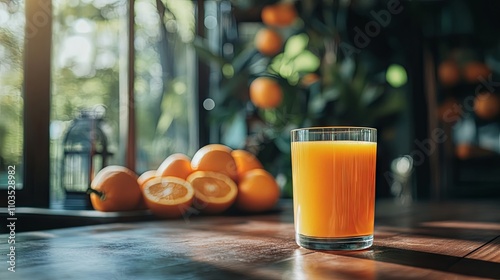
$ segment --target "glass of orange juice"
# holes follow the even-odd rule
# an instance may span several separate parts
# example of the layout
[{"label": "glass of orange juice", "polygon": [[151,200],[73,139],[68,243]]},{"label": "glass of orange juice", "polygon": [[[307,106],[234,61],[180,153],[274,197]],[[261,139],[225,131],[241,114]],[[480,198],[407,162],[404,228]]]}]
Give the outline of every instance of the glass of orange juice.
[{"label": "glass of orange juice", "polygon": [[375,200],[375,181],[377,138],[377,130],[373,128],[357,127],[312,127],[291,130],[291,144],[294,214],[294,222],[297,244],[305,248],[321,250],[360,250],[370,247],[373,243]]}]

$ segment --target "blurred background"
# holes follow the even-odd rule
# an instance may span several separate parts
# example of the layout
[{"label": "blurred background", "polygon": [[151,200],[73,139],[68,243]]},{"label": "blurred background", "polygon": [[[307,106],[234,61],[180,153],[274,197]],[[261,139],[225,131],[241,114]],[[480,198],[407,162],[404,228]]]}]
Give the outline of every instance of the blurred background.
[{"label": "blurred background", "polygon": [[[283,197],[291,197],[290,130],[297,127],[343,125],[370,126],[378,129],[377,198],[392,198],[404,204],[413,200],[469,198],[500,196],[500,130],[499,123],[500,101],[498,94],[500,62],[500,39],[496,31],[500,21],[495,13],[500,7],[499,1],[443,1],[305,0],[301,1],[213,0],[32,0],[0,0],[0,189],[7,189],[9,166],[15,166],[19,203],[30,206],[59,207],[69,195],[87,189],[89,174],[108,164],[127,165],[138,173],[155,168],[170,154],[180,152],[192,156],[199,147],[209,143],[222,143],[234,149],[246,149],[254,153],[279,182]],[[86,170],[90,160],[95,170]]]}]

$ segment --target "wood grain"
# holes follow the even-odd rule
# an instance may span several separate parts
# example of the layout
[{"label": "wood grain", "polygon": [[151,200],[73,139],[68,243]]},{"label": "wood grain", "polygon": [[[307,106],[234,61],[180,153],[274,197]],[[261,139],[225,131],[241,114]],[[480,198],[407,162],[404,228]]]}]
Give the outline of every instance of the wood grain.
[{"label": "wood grain", "polygon": [[[366,250],[342,252],[334,251],[313,251],[299,247],[294,239],[293,213],[289,201],[283,205],[282,211],[259,215],[195,216],[185,220],[161,220],[119,223],[17,233],[16,238],[16,279],[240,279],[478,279],[483,278],[500,279],[500,225],[497,221],[500,205],[495,203],[460,203],[452,205],[465,210],[454,211],[449,204],[439,204],[426,203],[414,205],[400,211],[400,206],[390,203],[378,205],[374,247]],[[0,279],[11,279],[12,275],[6,268],[0,270]],[[6,241],[0,244],[0,254],[7,254],[9,248]],[[7,235],[1,235],[0,240],[7,240]]]},{"label": "wood grain", "polygon": [[461,260],[451,267],[450,271],[462,274],[469,274],[477,275],[482,277],[498,279],[500,278],[500,237],[498,237],[480,248],[474,251]]}]

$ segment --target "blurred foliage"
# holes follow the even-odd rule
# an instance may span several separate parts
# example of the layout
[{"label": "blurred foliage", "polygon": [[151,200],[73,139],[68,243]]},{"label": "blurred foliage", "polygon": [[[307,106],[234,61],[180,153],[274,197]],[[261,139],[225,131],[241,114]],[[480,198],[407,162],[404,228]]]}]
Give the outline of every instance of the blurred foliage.
[{"label": "blurred foliage", "polygon": [[23,58],[23,46],[24,42],[22,34],[23,25],[17,18],[22,18],[24,9],[24,4],[11,1],[0,2],[0,11],[2,14],[0,25],[0,171],[4,171],[7,165],[17,165],[21,169],[23,141],[23,104],[22,91],[23,73],[22,68]]},{"label": "blurred foliage", "polygon": [[157,168],[162,161],[169,155],[176,152],[189,154],[196,148],[191,146],[193,136],[189,128],[192,122],[188,109],[194,97],[193,92],[190,60],[193,52],[188,47],[188,43],[193,39],[195,23],[194,13],[195,9],[192,1],[164,0],[142,0],[136,2],[136,11],[138,15],[136,23],[136,40],[141,43],[136,45],[135,87],[136,103],[137,136],[139,155],[138,173]]},{"label": "blurred foliage", "polygon": [[[119,90],[119,73],[120,69],[119,46],[116,42],[120,41],[120,23],[124,15],[120,11],[121,7],[118,1],[110,1],[102,6],[92,2],[74,4],[66,2],[59,2],[54,5],[53,38],[52,44],[54,49],[53,53],[51,109],[51,120],[68,122],[75,118],[81,109],[92,107],[97,104],[103,104],[107,107],[106,117],[107,121],[112,127],[114,132],[118,130],[119,114],[118,110]],[[113,133],[109,136],[116,149],[118,138],[117,133]]]},{"label": "blurred foliage", "polygon": [[[285,41],[282,51],[273,57],[265,56],[258,52],[251,38],[247,41],[241,40],[235,43],[235,53],[231,56],[220,55],[204,40],[198,37],[193,43],[200,56],[220,68],[222,76],[216,102],[220,105],[211,112],[212,125],[221,127],[222,139],[226,139],[225,134],[243,130],[227,128],[233,126],[244,127],[246,132],[243,147],[257,154],[267,169],[282,179],[286,194],[291,195],[290,190],[290,130],[298,127],[315,126],[350,125],[375,127],[380,129],[391,126],[405,105],[405,91],[402,87],[407,83],[407,74],[405,68],[400,65],[393,65],[391,71],[387,73],[390,59],[386,59],[388,49],[381,55],[366,48],[356,48],[354,43],[350,41],[352,25],[363,27],[366,22],[359,19],[360,14],[368,18],[370,11],[378,8],[374,1],[365,1],[367,5],[346,1],[294,1],[299,17],[292,25],[284,27],[272,27],[282,35]],[[248,97],[248,87],[252,80],[261,76],[271,76],[278,80],[284,92],[284,100],[279,107],[272,109],[259,109],[252,105]],[[231,5],[242,13],[250,9],[260,8],[279,1],[255,1],[233,0]],[[246,119],[236,118],[242,111],[246,114]],[[377,45],[382,38],[373,38]],[[225,143],[234,147],[238,142]],[[255,30],[266,26],[262,23]]]}]

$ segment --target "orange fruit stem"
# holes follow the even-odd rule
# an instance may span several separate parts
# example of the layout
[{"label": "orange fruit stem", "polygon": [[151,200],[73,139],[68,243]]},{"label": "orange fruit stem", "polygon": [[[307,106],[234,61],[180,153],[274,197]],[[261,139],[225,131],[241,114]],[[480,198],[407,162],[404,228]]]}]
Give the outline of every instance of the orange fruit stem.
[{"label": "orange fruit stem", "polygon": [[97,195],[100,199],[100,200],[104,200],[106,199],[106,195],[102,192],[91,188],[89,187],[86,192],[86,193],[90,195],[91,194],[93,193]]}]

